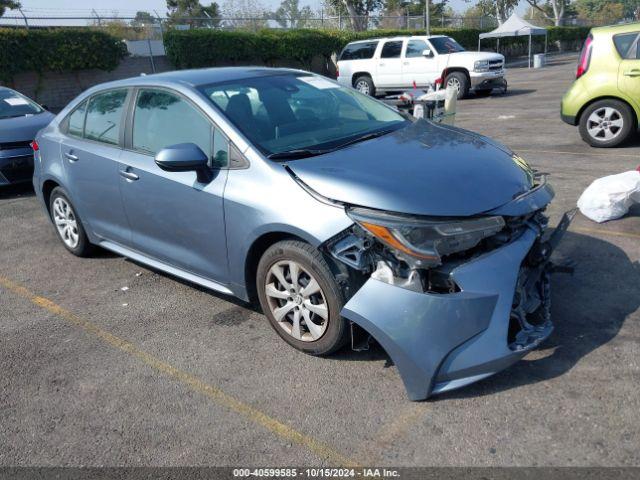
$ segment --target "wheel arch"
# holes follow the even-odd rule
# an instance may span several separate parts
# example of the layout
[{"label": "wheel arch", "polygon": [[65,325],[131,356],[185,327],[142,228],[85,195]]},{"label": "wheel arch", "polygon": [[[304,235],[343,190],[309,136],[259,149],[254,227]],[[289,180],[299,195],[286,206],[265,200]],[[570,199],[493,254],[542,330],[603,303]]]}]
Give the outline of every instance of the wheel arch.
[{"label": "wheel arch", "polygon": [[463,67],[448,67],[443,70],[442,73],[441,77],[443,84],[444,88],[444,82],[446,78],[447,75],[451,73],[458,72],[462,73],[466,76],[467,80],[470,86],[471,84],[470,74],[468,70],[469,69],[467,69]]},{"label": "wheel arch", "polygon": [[60,183],[52,179],[48,179],[43,182],[42,186],[42,190],[43,200],[48,213],[50,213],[50,199],[52,191],[56,188],[60,186]]},{"label": "wheel arch", "polygon": [[356,79],[362,76],[366,76],[370,78],[373,83],[373,77],[370,72],[366,71],[360,71],[353,73],[351,79],[351,86],[355,86]]},{"label": "wheel arch", "polygon": [[261,258],[267,249],[276,243],[286,240],[294,240],[309,243],[306,239],[290,232],[278,231],[272,231],[263,234],[256,238],[248,249],[245,261],[244,273],[247,298],[251,303],[257,304],[258,300],[256,281],[257,268]]},{"label": "wheel arch", "polygon": [[619,96],[609,95],[604,95],[591,99],[582,106],[576,115],[575,120],[576,125],[580,125],[581,119],[584,112],[589,106],[598,101],[605,100],[614,100],[619,101],[627,105],[630,109],[633,115],[634,127],[636,130],[638,127],[638,123],[639,113],[636,109],[631,102],[624,98]]}]

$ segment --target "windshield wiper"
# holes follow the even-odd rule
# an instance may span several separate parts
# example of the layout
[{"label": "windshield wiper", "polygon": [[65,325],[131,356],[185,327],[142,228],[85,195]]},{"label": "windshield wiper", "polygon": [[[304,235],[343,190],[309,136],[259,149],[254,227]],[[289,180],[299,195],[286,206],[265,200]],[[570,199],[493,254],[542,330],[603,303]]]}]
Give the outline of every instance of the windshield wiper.
[{"label": "windshield wiper", "polygon": [[298,159],[321,155],[327,153],[332,152],[353,144],[365,141],[382,136],[391,132],[395,129],[389,129],[376,132],[369,133],[348,141],[332,148],[324,149],[296,149],[280,152],[278,152],[268,155],[267,158],[272,159]]},{"label": "windshield wiper", "polygon": [[328,152],[332,150],[322,149],[294,149],[292,150],[278,152],[268,155],[267,158],[276,160],[277,159],[297,159],[310,157],[320,155]]},{"label": "windshield wiper", "polygon": [[387,129],[389,130],[384,130],[376,132],[369,133],[364,135],[348,141],[339,145],[331,150],[338,150],[353,144],[369,140],[385,135],[394,131],[394,129]]}]

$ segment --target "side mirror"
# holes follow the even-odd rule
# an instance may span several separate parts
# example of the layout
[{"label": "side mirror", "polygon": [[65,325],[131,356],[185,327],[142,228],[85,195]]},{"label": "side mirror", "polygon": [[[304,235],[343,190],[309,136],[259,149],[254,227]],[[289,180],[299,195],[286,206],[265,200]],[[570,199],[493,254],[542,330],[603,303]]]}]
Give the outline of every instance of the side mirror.
[{"label": "side mirror", "polygon": [[206,154],[196,145],[192,143],[183,143],[165,147],[158,152],[155,157],[155,163],[162,169],[166,171],[173,172],[195,171],[197,174],[197,180],[202,183],[208,183],[212,178],[212,173],[208,165],[209,160]]},{"label": "side mirror", "polygon": [[422,51],[422,55],[426,57],[432,57],[433,55],[433,54],[430,49],[427,48]]}]

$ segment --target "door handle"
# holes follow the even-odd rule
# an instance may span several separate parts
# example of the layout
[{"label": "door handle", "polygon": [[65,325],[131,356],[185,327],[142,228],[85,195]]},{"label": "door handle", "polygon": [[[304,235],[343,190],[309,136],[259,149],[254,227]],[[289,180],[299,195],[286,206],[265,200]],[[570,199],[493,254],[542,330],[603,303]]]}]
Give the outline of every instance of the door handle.
[{"label": "door handle", "polygon": [[384,63],[380,63],[379,66],[385,66],[385,64]]},{"label": "door handle", "polygon": [[136,181],[140,178],[139,177],[138,175],[132,172],[124,170],[120,170],[119,172],[120,176],[121,176],[130,182]]},{"label": "door handle", "polygon": [[403,65],[408,65],[411,63],[407,61],[408,62],[403,62]]},{"label": "door handle", "polygon": [[640,76],[640,69],[630,69],[632,70],[625,71],[623,74],[630,77]]},{"label": "door handle", "polygon": [[64,155],[69,161],[74,162],[78,161],[78,156],[73,154],[69,152],[65,152]]}]

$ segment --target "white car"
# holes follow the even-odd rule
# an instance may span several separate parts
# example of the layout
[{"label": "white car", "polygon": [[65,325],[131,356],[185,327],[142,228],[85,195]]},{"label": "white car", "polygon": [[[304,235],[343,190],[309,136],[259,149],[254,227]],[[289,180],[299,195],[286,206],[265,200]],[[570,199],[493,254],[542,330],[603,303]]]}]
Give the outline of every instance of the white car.
[{"label": "white car", "polygon": [[371,95],[410,88],[414,87],[424,88],[435,83],[438,78],[444,78],[445,85],[450,85],[458,89],[458,98],[464,98],[472,88],[477,94],[489,94],[493,88],[506,86],[504,64],[504,56],[496,53],[466,51],[453,38],[446,36],[407,36],[401,37],[372,39],[349,43],[341,52],[338,62],[338,83],[354,87],[363,93]]}]

